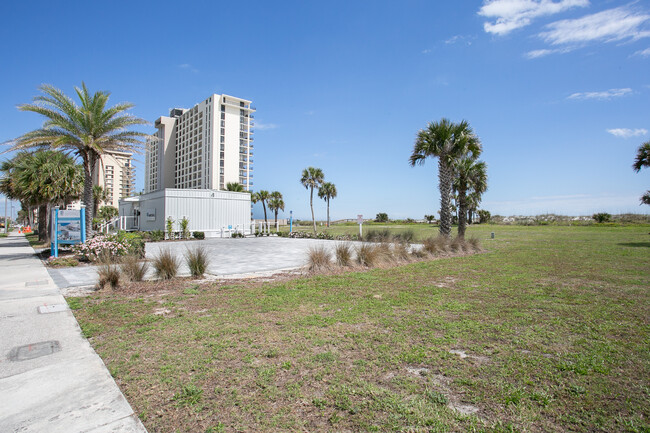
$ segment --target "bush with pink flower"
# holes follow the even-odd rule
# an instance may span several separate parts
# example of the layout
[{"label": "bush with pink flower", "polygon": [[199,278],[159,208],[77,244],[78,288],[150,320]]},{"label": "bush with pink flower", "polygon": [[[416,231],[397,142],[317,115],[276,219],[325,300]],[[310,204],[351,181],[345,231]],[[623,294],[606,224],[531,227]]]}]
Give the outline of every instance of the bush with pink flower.
[{"label": "bush with pink flower", "polygon": [[94,261],[101,257],[113,258],[127,254],[129,247],[126,242],[120,241],[117,237],[109,235],[98,235],[81,244],[78,244],[73,247],[73,251],[80,256],[83,260]]}]

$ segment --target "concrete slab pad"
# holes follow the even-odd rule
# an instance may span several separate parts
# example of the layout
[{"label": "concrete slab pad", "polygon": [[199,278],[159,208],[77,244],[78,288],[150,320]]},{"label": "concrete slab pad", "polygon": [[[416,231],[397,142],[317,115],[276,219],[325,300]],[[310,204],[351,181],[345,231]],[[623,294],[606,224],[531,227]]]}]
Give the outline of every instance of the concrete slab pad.
[{"label": "concrete slab pad", "polygon": [[0,432],[76,432],[91,431],[99,426],[104,426],[132,415],[133,411],[122,395],[100,359],[96,355],[83,358],[61,362],[28,371],[2,380],[0,384],[3,391],[0,395],[0,405],[3,414],[0,420]]}]

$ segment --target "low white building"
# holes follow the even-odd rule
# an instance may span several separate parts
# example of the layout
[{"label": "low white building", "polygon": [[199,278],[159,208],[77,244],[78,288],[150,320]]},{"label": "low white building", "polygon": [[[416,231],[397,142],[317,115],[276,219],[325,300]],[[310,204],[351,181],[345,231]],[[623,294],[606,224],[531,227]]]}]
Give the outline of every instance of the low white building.
[{"label": "low white building", "polygon": [[251,234],[251,193],[200,189],[176,189],[168,188],[149,193],[120,200],[119,206],[120,228],[127,230],[135,230],[148,231],[159,230],[166,231],[166,222],[169,217],[173,220],[173,231],[180,231],[180,221],[185,217],[189,222],[188,228],[190,232],[199,231],[204,232],[206,237],[214,237],[229,236],[234,232]]}]

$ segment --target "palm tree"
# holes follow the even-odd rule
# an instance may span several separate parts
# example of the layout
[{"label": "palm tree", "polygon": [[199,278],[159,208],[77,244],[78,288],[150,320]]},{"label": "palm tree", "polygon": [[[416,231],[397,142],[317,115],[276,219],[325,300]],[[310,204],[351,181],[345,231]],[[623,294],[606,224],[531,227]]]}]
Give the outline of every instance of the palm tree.
[{"label": "palm tree", "polygon": [[487,190],[487,167],[485,163],[470,157],[464,157],[454,163],[453,168],[454,172],[453,189],[457,192],[459,212],[458,215],[458,237],[464,238],[467,222],[468,206],[467,195],[473,193],[480,195]]},{"label": "palm tree", "polygon": [[481,151],[481,145],[479,139],[474,134],[467,121],[454,123],[443,117],[439,122],[430,122],[425,129],[420,130],[417,135],[412,154],[409,159],[409,165],[424,164],[427,157],[438,157],[438,169],[440,200],[440,234],[446,237],[451,236],[451,197],[453,174],[452,166],[454,161],[468,154],[477,157]]},{"label": "palm tree", "polygon": [[104,188],[99,185],[93,185],[93,215],[97,215],[100,203],[106,201],[108,198],[108,193]]},{"label": "palm tree", "polygon": [[[638,173],[643,167],[650,167],[650,141],[644,143],[638,148],[636,157],[633,165],[633,169]],[[650,189],[642,196],[640,200],[642,204],[650,205]]]},{"label": "palm tree", "polygon": [[283,197],[281,193],[277,191],[270,192],[270,196],[268,204],[270,210],[274,211],[275,215],[275,224],[277,228],[278,214],[279,210],[284,211],[285,204],[283,200]]},{"label": "palm tree", "polygon": [[37,113],[47,118],[42,128],[29,132],[18,138],[12,150],[24,149],[45,146],[70,152],[82,160],[84,176],[83,202],[86,206],[86,228],[88,234],[92,229],[93,209],[91,205],[93,201],[93,184],[92,171],[101,156],[108,151],[122,151],[137,152],[143,144],[142,140],[147,134],[130,130],[132,126],[148,124],[145,120],[126,114],[134,105],[130,103],[120,103],[112,107],[107,108],[110,92],[100,91],[90,94],[84,82],[80,88],[74,87],[81,105],[78,105],[60,90],[50,85],[41,85],[40,90],[44,94],[34,97],[32,104],[19,105],[19,110]]},{"label": "palm tree", "polygon": [[83,188],[83,171],[81,166],[75,163],[73,159],[60,152],[48,150],[40,150],[34,153],[20,152],[12,160],[6,161],[0,166],[0,170],[6,173],[0,188],[10,197],[21,201],[22,206],[37,206],[39,219],[38,230],[40,240],[47,240],[49,231],[47,229],[48,223],[49,207],[53,205],[66,205],[78,198]]},{"label": "palm tree", "polygon": [[270,194],[268,191],[264,190],[260,190],[260,191],[253,193],[251,197],[251,201],[254,203],[261,202],[263,206],[265,224],[267,224],[267,218],[266,201],[270,198]]},{"label": "palm tree", "polygon": [[242,184],[235,182],[228,182],[226,185],[226,191],[239,192],[244,192],[244,188]]},{"label": "palm tree", "polygon": [[301,184],[307,189],[310,189],[310,205],[312,217],[314,233],[316,233],[316,226],[314,213],[313,206],[313,192],[314,188],[319,188],[324,180],[324,176],[323,171],[319,168],[309,167],[304,169],[300,180]]},{"label": "palm tree", "polygon": [[324,199],[327,203],[327,227],[330,227],[330,211],[329,213],[330,205],[330,199],[337,197],[337,192],[335,184],[329,182],[325,182],[319,187],[318,194],[319,198]]}]

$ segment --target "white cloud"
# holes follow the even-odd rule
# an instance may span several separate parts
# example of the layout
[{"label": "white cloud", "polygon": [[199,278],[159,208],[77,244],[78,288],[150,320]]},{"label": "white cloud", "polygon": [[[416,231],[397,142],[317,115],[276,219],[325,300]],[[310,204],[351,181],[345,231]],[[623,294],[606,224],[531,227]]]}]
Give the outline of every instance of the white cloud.
[{"label": "white cloud", "polygon": [[444,41],[444,43],[448,45],[457,43],[462,42],[466,45],[468,45],[468,46],[472,44],[471,40],[475,38],[475,36],[469,35],[456,35]]},{"label": "white cloud", "polygon": [[423,54],[428,54],[432,52],[432,50],[430,49],[425,49],[420,52]]},{"label": "white cloud", "polygon": [[632,88],[621,88],[619,89],[610,89],[606,91],[592,92],[580,92],[574,93],[567,97],[567,99],[594,99],[607,100],[612,98],[625,96],[632,93]]},{"label": "white cloud", "polygon": [[529,59],[533,59],[546,56],[551,54],[558,53],[563,53],[568,52],[571,50],[563,49],[540,49],[536,50],[530,51],[525,54],[525,57]]},{"label": "white cloud", "polygon": [[183,64],[181,64],[177,66],[181,69],[189,70],[194,73],[198,73],[199,71],[198,69],[194,68],[191,64],[185,63]]},{"label": "white cloud", "polygon": [[483,5],[478,12],[478,14],[487,18],[494,18],[495,22],[484,22],[484,30],[489,33],[500,35],[504,35],[516,29],[529,25],[533,19],[538,17],[556,14],[575,7],[585,7],[589,5],[589,0],[561,0],[557,1],[547,0],[485,0]]},{"label": "white cloud", "polygon": [[645,48],[647,49],[637,51],[633,54],[634,56],[645,57],[650,57],[650,48]]},{"label": "white cloud", "polygon": [[634,129],[622,128],[616,128],[614,129],[607,129],[606,131],[611,134],[618,137],[625,138],[635,137],[645,135],[649,132],[645,129],[641,128]]},{"label": "white cloud", "polygon": [[279,126],[277,124],[269,123],[267,124],[257,121],[256,120],[254,128],[261,130],[266,130],[275,129]]},{"label": "white cloud", "polygon": [[593,41],[609,42],[627,40],[636,40],[650,36],[650,31],[644,28],[644,24],[650,22],[650,15],[632,10],[625,6],[599,12],[576,19],[569,19],[557,21],[547,25],[547,30],[539,34],[544,41],[552,45],[582,44]]}]

